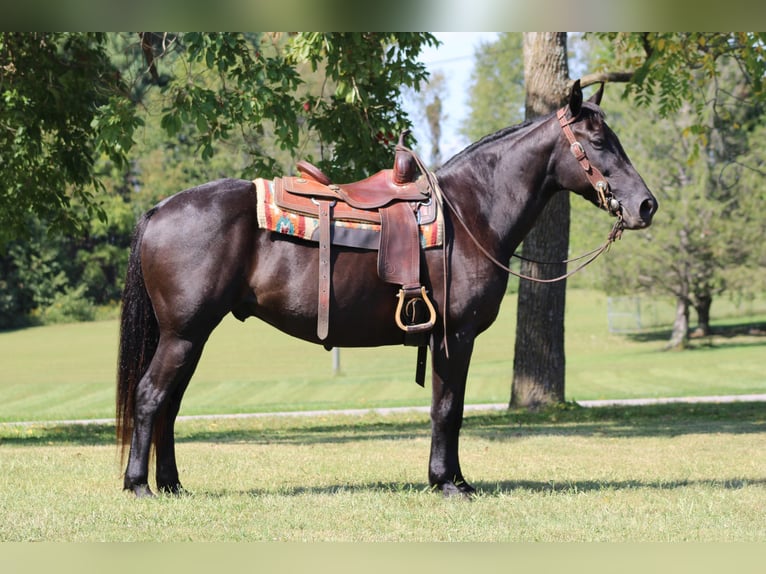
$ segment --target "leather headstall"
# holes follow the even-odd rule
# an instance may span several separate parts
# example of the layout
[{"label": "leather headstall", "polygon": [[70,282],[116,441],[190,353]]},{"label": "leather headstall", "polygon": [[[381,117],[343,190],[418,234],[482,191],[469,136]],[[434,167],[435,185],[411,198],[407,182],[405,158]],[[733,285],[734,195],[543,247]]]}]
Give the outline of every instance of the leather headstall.
[{"label": "leather headstall", "polygon": [[579,119],[577,115],[567,119],[568,105],[558,110],[557,117],[560,125],[570,145],[570,150],[578,162],[585,172],[586,176],[598,195],[599,206],[613,215],[618,215],[620,207],[619,202],[611,196],[609,189],[609,183],[603,174],[589,160],[582,144],[577,140],[572,131],[570,125]]}]

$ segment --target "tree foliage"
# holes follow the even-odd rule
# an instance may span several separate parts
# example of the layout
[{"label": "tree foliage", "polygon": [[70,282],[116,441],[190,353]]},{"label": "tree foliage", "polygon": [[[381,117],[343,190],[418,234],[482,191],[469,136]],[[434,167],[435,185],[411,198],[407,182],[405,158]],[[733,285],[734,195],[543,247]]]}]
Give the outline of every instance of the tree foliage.
[{"label": "tree foliage", "polygon": [[685,33],[603,33],[598,35],[609,48],[609,57],[601,62],[601,67],[607,66],[613,69],[631,70],[631,78],[626,87],[626,94],[634,96],[639,105],[657,104],[660,114],[664,117],[676,113],[685,105],[691,105],[698,115],[703,115],[710,102],[710,90],[705,87],[726,90],[720,83],[729,64],[737,66],[748,87],[750,102],[766,102],[766,33],[754,32],[721,33],[699,32]]},{"label": "tree foliage", "polygon": [[314,71],[323,65],[325,77],[336,87],[330,92],[326,91],[327,85],[323,84],[320,93],[309,95],[307,114],[307,128],[315,133],[324,152],[317,162],[340,179],[362,177],[391,163],[391,150],[399,131],[411,127],[411,122],[401,107],[402,90],[406,88],[417,89],[428,75],[424,64],[417,61],[417,56],[424,45],[436,45],[436,40],[431,34],[413,33],[300,33],[291,38],[288,55],[292,61],[309,61]]},{"label": "tree foliage", "polygon": [[[305,33],[289,34],[188,33],[180,35],[161,35],[164,41],[159,47],[145,35],[123,35],[134,39],[128,46],[146,59],[145,74],[162,86],[165,104],[161,125],[172,138],[191,126],[202,160],[211,159],[216,143],[229,139],[235,130],[243,133],[251,155],[250,172],[275,172],[274,153],[259,144],[265,139],[277,149],[298,153],[302,126],[319,144],[318,163],[338,178],[357,176],[377,169],[388,160],[395,132],[409,125],[399,101],[401,87],[418,85],[428,74],[416,57],[424,45],[437,43],[433,35],[416,33]],[[77,199],[89,215],[104,213],[98,209],[100,184],[95,162],[103,155],[120,167],[125,167],[136,130],[143,122],[139,99],[147,93],[127,84],[107,50],[109,35],[90,33],[1,33],[0,38],[0,154],[2,242],[24,231],[27,213],[70,230],[78,221],[71,201]],[[302,90],[301,65],[321,70],[326,79],[316,94]],[[167,61],[169,74],[158,72]]]},{"label": "tree foliage", "polygon": [[105,34],[80,33],[0,33],[0,206],[0,245],[12,237],[25,233],[29,216],[39,217],[71,232],[78,221],[72,208],[74,200],[86,206],[89,216],[104,213],[97,209],[96,194],[99,190],[99,184],[93,165],[101,152],[122,166],[131,147],[133,130],[142,123],[128,97],[126,88],[105,49]]},{"label": "tree foliage", "polygon": [[[703,318],[713,299],[725,292],[743,294],[762,288],[764,250],[756,236],[763,236],[764,222],[758,202],[763,199],[763,160],[755,143],[762,130],[763,106],[766,100],[763,82],[766,72],[764,33],[606,33],[591,35],[601,40],[590,63],[592,71],[583,78],[584,84],[601,80],[626,83],[625,96],[631,107],[606,105],[611,121],[640,170],[660,196],[661,207],[654,226],[646,232],[631,234],[619,246],[619,265],[602,265],[608,277],[608,288],[614,291],[642,289],[655,293],[663,290],[678,297],[687,318],[689,308],[695,307]],[[535,340],[523,329],[517,332],[517,352],[543,352],[546,342],[563,332],[563,324],[550,326],[547,334]],[[545,396],[549,381],[559,366],[553,365],[530,384],[530,394]],[[506,102],[504,91],[489,96],[489,110],[493,102],[501,108]],[[552,68],[561,67],[557,50],[550,50],[548,57]],[[496,70],[482,70],[477,63],[477,76],[491,80]],[[519,307],[519,319],[527,309],[543,303],[539,300]],[[472,100],[473,111],[480,116],[481,104]],[[655,262],[653,275],[648,272],[651,260]]]},{"label": "tree foliage", "polygon": [[475,61],[468,93],[469,114],[461,126],[461,132],[472,141],[508,126],[518,123],[524,119],[524,65],[522,48],[523,34],[506,32],[500,34],[495,42],[480,43],[474,54]]}]

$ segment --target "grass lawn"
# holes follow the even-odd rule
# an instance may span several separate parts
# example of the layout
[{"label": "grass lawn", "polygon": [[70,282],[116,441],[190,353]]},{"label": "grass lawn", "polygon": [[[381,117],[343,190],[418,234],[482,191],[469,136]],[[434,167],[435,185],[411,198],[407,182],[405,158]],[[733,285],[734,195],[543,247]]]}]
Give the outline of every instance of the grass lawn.
[{"label": "grass lawn", "polygon": [[[429,404],[430,393],[414,384],[415,349],[402,347],[341,350],[341,375],[332,375],[331,355],[321,347],[293,339],[254,319],[241,323],[229,316],[211,337],[185,398],[181,414],[204,414],[375,407]],[[567,310],[567,400],[757,393],[766,392],[763,358],[766,336],[744,334],[715,336],[685,352],[663,352],[664,333],[655,331],[638,336],[609,334],[607,327],[605,295],[593,291],[569,290]],[[91,323],[47,326],[0,333],[0,421],[106,418],[113,416],[115,370],[118,327],[116,320]],[[509,397],[516,309],[515,297],[508,296],[496,323],[477,340],[467,391],[467,403],[506,403]],[[747,321],[766,323],[766,316],[756,314]]]},{"label": "grass lawn", "polygon": [[467,415],[461,445],[463,471],[480,492],[473,502],[446,500],[429,490],[426,478],[429,438],[427,414],[410,414],[183,421],[178,427],[178,457],[183,482],[192,495],[138,501],[122,490],[112,425],[66,425],[0,426],[0,541],[410,541],[559,542],[567,541],[654,542],[766,542],[766,409],[762,402],[718,405],[668,405],[587,409],[569,407],[540,413],[512,412],[474,413]]}]

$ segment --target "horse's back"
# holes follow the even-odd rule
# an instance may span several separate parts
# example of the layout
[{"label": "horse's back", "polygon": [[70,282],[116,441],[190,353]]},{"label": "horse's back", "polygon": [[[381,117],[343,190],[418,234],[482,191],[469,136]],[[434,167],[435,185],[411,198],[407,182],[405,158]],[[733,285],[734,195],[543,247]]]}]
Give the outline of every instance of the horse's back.
[{"label": "horse's back", "polygon": [[162,217],[168,218],[181,216],[187,219],[192,215],[201,219],[211,216],[221,218],[231,214],[240,214],[251,209],[255,210],[255,187],[252,181],[230,178],[208,182],[179,192],[162,200],[155,206],[152,218]]}]

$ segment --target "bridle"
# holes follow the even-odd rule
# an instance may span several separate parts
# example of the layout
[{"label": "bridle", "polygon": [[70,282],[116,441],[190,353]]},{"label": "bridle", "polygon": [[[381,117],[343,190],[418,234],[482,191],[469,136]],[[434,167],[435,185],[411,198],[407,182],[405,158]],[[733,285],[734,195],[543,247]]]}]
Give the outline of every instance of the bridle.
[{"label": "bridle", "polygon": [[594,189],[597,193],[599,202],[599,206],[607,211],[611,214],[619,217],[620,207],[619,201],[611,194],[607,180],[597,167],[592,164],[588,159],[587,155],[581,143],[577,140],[572,131],[570,125],[577,121],[579,114],[567,119],[567,114],[569,107],[565,106],[557,111],[557,118],[562,130],[570,145],[570,150],[573,155],[585,172],[587,178]]},{"label": "bridle", "polygon": [[565,264],[585,259],[585,261],[569,272],[551,279],[543,279],[522,274],[512,269],[498,260],[483,247],[447,196],[442,193],[434,174],[427,169],[419,156],[413,151],[403,146],[397,146],[397,149],[402,149],[409,152],[425,177],[434,196],[443,210],[446,205],[469,237],[484,256],[500,269],[518,278],[540,283],[551,283],[563,280],[575,274],[594,261],[598,256],[607,251],[613,242],[621,238],[624,227],[620,203],[610,192],[608,181],[598,169],[588,160],[586,152],[571,130],[570,125],[578,119],[579,115],[567,119],[568,105],[557,111],[558,121],[570,145],[570,150],[584,171],[589,181],[598,194],[599,206],[615,216],[617,220],[608,234],[605,243],[593,250],[578,257],[558,262],[542,262],[533,260],[514,254],[511,256],[531,263],[547,265]]}]

